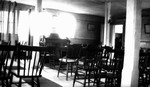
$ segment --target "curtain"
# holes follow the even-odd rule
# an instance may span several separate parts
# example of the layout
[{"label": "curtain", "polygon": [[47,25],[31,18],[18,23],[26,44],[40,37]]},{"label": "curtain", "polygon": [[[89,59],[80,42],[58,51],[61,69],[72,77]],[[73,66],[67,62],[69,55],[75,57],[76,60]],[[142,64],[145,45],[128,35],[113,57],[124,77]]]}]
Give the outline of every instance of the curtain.
[{"label": "curtain", "polygon": [[[24,10],[25,5],[24,7],[24,5],[17,4],[19,3],[9,1],[5,1],[1,0],[0,3],[0,41],[11,42],[11,45],[13,45],[17,42],[21,42],[23,44],[29,45],[33,44],[31,43],[32,41],[30,33],[30,27],[29,27],[30,25],[29,18],[31,11],[30,7],[28,10],[28,8]],[[31,6],[27,6],[25,7],[29,7]]]},{"label": "curtain", "polygon": [[30,45],[30,39],[29,41],[30,37],[30,31],[29,33],[30,29],[30,24],[29,19],[30,21],[29,15],[30,17],[30,12],[28,11],[19,11],[19,17],[18,30],[18,38],[19,36],[18,41],[22,43],[20,44],[26,45]]},{"label": "curtain", "polygon": [[10,41],[13,46],[18,39],[17,34],[17,28],[18,20],[17,22],[18,18],[17,20],[18,16],[17,18],[18,14],[18,10],[17,12],[16,7],[17,3],[15,2],[13,3],[9,1],[10,2],[2,2],[1,0],[1,9],[0,13],[1,15],[1,19],[0,17],[1,21],[0,26],[1,26],[0,30],[0,34],[1,34],[0,40],[3,41],[7,42]]}]

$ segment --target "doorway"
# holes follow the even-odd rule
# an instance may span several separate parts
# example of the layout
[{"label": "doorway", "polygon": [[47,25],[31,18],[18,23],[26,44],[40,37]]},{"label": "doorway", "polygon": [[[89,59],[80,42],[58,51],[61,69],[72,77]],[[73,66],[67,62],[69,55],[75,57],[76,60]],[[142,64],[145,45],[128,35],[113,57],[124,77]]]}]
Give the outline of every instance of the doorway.
[{"label": "doorway", "polygon": [[124,44],[123,39],[123,24],[118,24],[120,25],[114,25],[115,33],[115,39],[114,40],[115,44],[114,45],[115,49],[122,49],[124,47],[123,44],[124,46],[123,42]]}]

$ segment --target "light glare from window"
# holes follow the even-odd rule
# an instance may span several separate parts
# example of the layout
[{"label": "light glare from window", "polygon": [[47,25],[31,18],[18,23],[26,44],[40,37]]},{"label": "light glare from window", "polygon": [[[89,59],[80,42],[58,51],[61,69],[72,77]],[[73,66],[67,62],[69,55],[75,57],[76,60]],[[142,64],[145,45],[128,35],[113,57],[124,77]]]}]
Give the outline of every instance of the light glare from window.
[{"label": "light glare from window", "polygon": [[56,32],[58,33],[60,38],[62,38],[62,39],[67,37],[70,38],[74,38],[74,36],[76,28],[76,21],[73,15],[65,13],[61,14],[60,14],[58,21],[58,24]]},{"label": "light glare from window", "polygon": [[41,35],[46,35],[44,36],[49,37],[51,33],[57,33],[61,39],[70,38],[74,38],[74,36],[76,28],[76,20],[74,16],[68,13],[60,13],[60,14],[55,16],[55,18],[52,17],[54,17],[52,13],[46,12],[42,12],[40,13],[34,13],[31,18],[32,18],[31,33],[35,36],[37,37]]}]

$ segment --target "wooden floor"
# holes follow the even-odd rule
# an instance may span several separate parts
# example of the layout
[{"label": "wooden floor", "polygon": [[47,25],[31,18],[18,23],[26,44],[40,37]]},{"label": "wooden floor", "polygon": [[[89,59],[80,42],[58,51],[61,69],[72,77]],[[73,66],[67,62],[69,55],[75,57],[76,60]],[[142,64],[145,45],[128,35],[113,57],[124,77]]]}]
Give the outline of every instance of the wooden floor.
[{"label": "wooden floor", "polygon": [[[57,75],[58,71],[57,68],[59,67],[51,68],[48,66],[50,65],[46,65],[45,67],[44,65],[44,68],[42,72],[42,77],[40,79],[40,87],[73,87],[73,76],[69,76],[68,81],[66,81],[66,79],[65,75],[60,73],[58,78]],[[31,87],[30,83],[29,82],[27,83],[22,84],[22,87]],[[83,87],[83,85],[81,84],[76,82],[75,85],[75,87]],[[14,80],[14,81],[18,81],[16,77]],[[12,85],[12,87],[16,87],[18,86]],[[94,86],[89,86],[92,87],[96,87]],[[138,87],[142,87],[144,86],[140,86]],[[36,84],[35,87],[37,87]],[[103,87],[105,86],[100,86]],[[25,81],[27,81],[26,79]],[[150,87],[149,85],[148,87]]]},{"label": "wooden floor", "polygon": [[[41,79],[47,79],[47,82],[45,82],[41,80],[41,87],[72,87],[73,81],[73,76],[69,76],[69,78],[67,82],[66,80],[66,76],[65,75],[60,73],[58,78],[57,75],[57,71],[58,73],[57,69],[53,69],[45,66],[43,71],[42,74],[43,78]],[[83,87],[83,85],[78,83],[77,84],[76,82],[75,87]]]},{"label": "wooden floor", "polygon": [[[42,77],[40,79],[40,87],[73,87],[73,80],[74,76],[70,76],[70,74],[67,82],[66,80],[66,76],[64,74],[60,73],[59,76],[60,77],[57,77],[58,69],[58,64],[55,68],[51,68],[47,63],[45,67],[44,65],[44,68],[42,72]],[[22,87],[31,87],[30,82],[22,84]],[[76,82],[75,85],[75,87],[83,87],[83,85],[79,83]],[[14,80],[14,81],[18,81],[16,77]],[[16,87],[18,86],[12,85],[12,87]],[[103,85],[100,87],[105,87]],[[96,87],[94,86],[89,86],[92,87]],[[28,81],[30,80],[26,80],[24,81]],[[144,86],[140,86],[138,87],[142,87]],[[35,87],[37,87],[36,85]],[[148,87],[150,87],[149,85]]]},{"label": "wooden floor", "polygon": [[[72,87],[73,81],[73,76],[70,76],[68,79],[68,81],[66,81],[65,75],[60,73],[58,78],[57,76],[57,72],[58,72],[56,67],[55,69],[48,67],[50,66],[44,66],[44,68],[42,72],[42,77],[40,79],[40,87]],[[29,83],[30,79],[28,79],[24,81],[28,81],[28,83],[24,83],[23,82],[22,87],[31,87],[30,82]],[[75,87],[83,87],[83,85],[79,83],[75,83]],[[14,78],[13,81],[18,81],[18,79],[16,78]],[[12,85],[12,87],[18,87],[16,85]]]}]

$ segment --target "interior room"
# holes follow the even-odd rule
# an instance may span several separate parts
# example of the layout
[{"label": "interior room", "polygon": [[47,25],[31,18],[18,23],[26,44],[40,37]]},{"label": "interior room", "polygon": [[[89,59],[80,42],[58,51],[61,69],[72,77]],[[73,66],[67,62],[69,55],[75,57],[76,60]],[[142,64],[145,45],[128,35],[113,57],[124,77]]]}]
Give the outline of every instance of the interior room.
[{"label": "interior room", "polygon": [[[5,45],[13,46],[6,50],[12,51],[12,48],[14,49],[14,53],[10,52],[8,53],[11,60],[16,61],[14,56],[13,60],[13,55],[17,55],[17,58],[20,52],[26,50],[24,46],[34,47],[40,47],[44,49],[48,49],[48,53],[44,53],[44,65],[42,68],[41,78],[34,80],[38,83],[37,87],[102,87],[150,87],[150,66],[149,62],[150,36],[150,0],[0,0],[0,43],[2,46]],[[97,65],[98,69],[94,69],[94,73],[91,69],[86,69],[89,76],[91,72],[93,74],[93,77],[87,76],[88,81],[83,79],[80,81],[84,84],[77,83],[77,79],[76,77],[79,73],[77,68],[80,60],[79,58],[75,60],[67,61],[67,57],[71,57],[67,55],[73,54],[82,59],[83,54],[87,51],[87,55],[83,57],[88,58],[93,54],[95,46],[97,47],[96,53],[97,51],[96,57],[101,57],[101,61],[107,49],[107,47],[111,48],[112,55],[111,53],[112,58],[116,57],[115,52],[118,53],[117,57],[120,57],[119,53],[124,53],[121,56],[122,67],[118,77],[111,77],[104,75],[101,71],[100,62],[97,62],[99,65]],[[12,79],[8,80],[13,87],[33,87],[35,84],[32,85],[30,81],[28,83],[28,79],[19,80],[19,78],[15,73],[11,71],[10,78]],[[69,50],[70,45],[76,45],[74,49],[76,51],[78,47],[82,47],[76,52]],[[87,50],[82,53],[83,49],[92,45],[92,51],[88,53]],[[67,64],[63,68],[67,69],[66,70],[64,75],[61,71],[61,67],[63,64]],[[72,76],[68,71],[71,64],[71,68],[75,69]],[[21,81],[26,82],[22,84],[16,85],[12,83]],[[1,85],[7,84],[7,79],[4,83],[0,76]],[[18,47],[23,45],[23,47],[19,49]],[[28,52],[24,54],[29,56]],[[111,58],[110,60],[108,64],[111,64]],[[92,77],[92,83],[89,82]],[[93,64],[89,63],[88,67]],[[102,53],[101,53],[100,49],[103,49]],[[13,70],[13,62],[11,68]],[[3,52],[1,52],[0,57],[1,57]],[[65,56],[66,61],[63,60]],[[31,51],[37,51],[36,49]],[[0,64],[3,66],[2,64],[0,60]],[[2,51],[3,47],[0,50]]]}]

